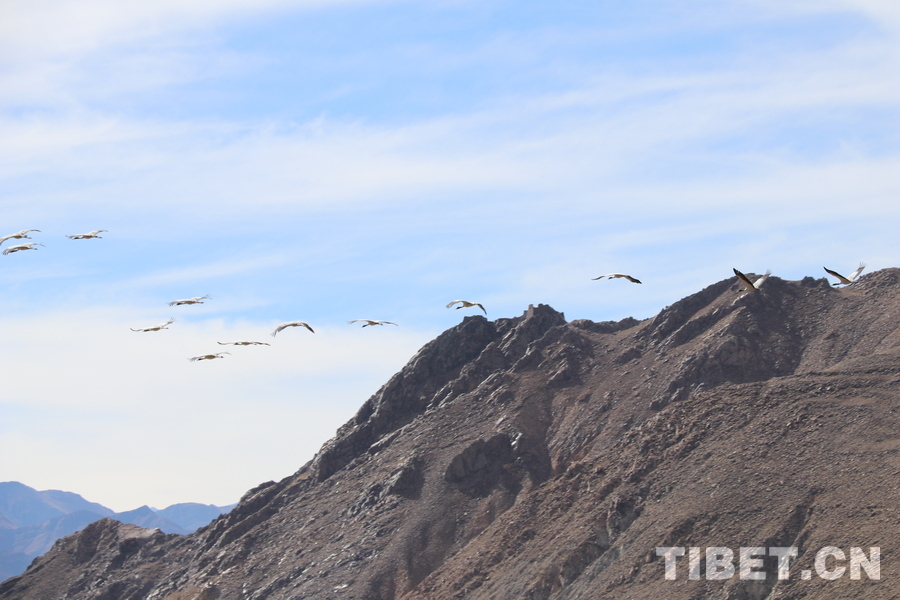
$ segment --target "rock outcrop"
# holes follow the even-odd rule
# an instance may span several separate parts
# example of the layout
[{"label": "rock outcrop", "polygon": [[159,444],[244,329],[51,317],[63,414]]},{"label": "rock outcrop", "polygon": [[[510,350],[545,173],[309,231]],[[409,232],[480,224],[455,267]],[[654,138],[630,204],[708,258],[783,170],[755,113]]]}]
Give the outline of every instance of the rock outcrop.
[{"label": "rock outcrop", "polygon": [[[864,276],[854,286],[835,290],[824,280],[785,281],[772,276],[758,292],[744,293],[734,279],[716,283],[643,321],[628,319],[617,323],[567,322],[562,314],[542,304],[513,319],[467,318],[425,346],[296,475],[251,489],[231,512],[189,536],[167,535],[105,520],[61,541],[22,575],[0,585],[0,599],[25,600],[53,598],[138,600],[354,598],[364,600],[480,598],[573,599],[634,599],[893,598],[899,573],[894,561],[882,560],[879,578],[826,580],[814,573],[816,552],[822,547],[880,547],[884,558],[900,550],[898,469],[900,452],[900,269],[887,269]],[[688,578],[686,557],[675,581],[667,580],[657,547],[714,547],[797,547],[790,579],[777,579],[778,561],[764,558],[765,580]]]}]

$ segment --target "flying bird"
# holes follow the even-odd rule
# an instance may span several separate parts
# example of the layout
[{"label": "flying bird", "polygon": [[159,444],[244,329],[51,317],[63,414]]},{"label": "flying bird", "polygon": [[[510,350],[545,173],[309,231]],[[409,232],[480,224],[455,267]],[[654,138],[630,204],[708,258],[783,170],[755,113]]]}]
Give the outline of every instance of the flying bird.
[{"label": "flying bird", "polygon": [[270,336],[275,337],[277,333],[289,327],[304,327],[314,334],[314,330],[307,323],[300,321],[292,321],[280,324]]},{"label": "flying bird", "polygon": [[734,268],[733,269],[735,274],[741,282],[747,289],[747,291],[757,291],[771,274],[771,270],[767,270],[765,274],[756,280],[755,282],[751,282],[749,278],[746,275]]},{"label": "flying bird", "polygon": [[172,324],[175,320],[174,318],[170,318],[167,322],[151,327],[138,329],[130,328],[132,331],[139,332],[144,332],[157,331],[168,328],[168,325]]},{"label": "flying bird", "polygon": [[26,229],[27,230],[22,230],[16,233],[11,234],[0,237],[0,244],[1,244],[8,240],[13,239],[32,239],[27,234],[30,232],[40,232],[40,230]]},{"label": "flying bird", "polygon": [[3,250],[2,254],[6,255],[20,251],[29,250],[37,250],[34,246],[38,245],[43,246],[43,244],[33,242],[29,242],[11,246]]},{"label": "flying bird", "polygon": [[446,305],[447,308],[452,308],[456,303],[461,305],[456,307],[458,309],[471,307],[476,306],[480,308],[486,315],[486,311],[482,304],[476,302],[472,302],[464,300],[454,300]]},{"label": "flying bird", "polygon": [[824,267],[825,271],[831,275],[839,279],[839,282],[832,284],[833,286],[844,285],[849,285],[856,282],[858,277],[867,265],[861,261],[858,268],[848,277],[845,277],[834,271]]},{"label": "flying bird", "polygon": [[195,297],[188,299],[184,299],[173,301],[168,303],[168,306],[192,305],[195,304],[202,304],[204,299],[209,299],[211,295],[207,295],[199,297]]},{"label": "flying bird", "polygon": [[354,320],[348,321],[348,324],[352,324],[356,322],[366,322],[362,327],[378,325],[384,325],[386,324],[397,325],[396,323],[385,321],[380,320],[360,319],[356,319]]},{"label": "flying bird", "polygon": [[204,360],[211,360],[219,358],[223,358],[223,354],[231,354],[225,350],[224,352],[202,355],[189,358],[188,360],[192,362]]},{"label": "flying bird", "polygon": [[629,275],[621,273],[610,273],[612,274],[603,275],[596,278],[592,278],[592,280],[599,280],[605,278],[609,279],[620,278],[624,278],[634,283],[641,284],[641,281]]},{"label": "flying bird", "polygon": [[227,343],[216,342],[221,345],[249,346],[252,345],[265,345],[269,346],[269,343],[254,341],[236,341],[232,342],[225,342]]},{"label": "flying bird", "polygon": [[108,230],[94,230],[88,233],[72,235],[66,235],[70,239],[76,240],[83,239],[101,239],[103,238],[97,234],[104,232],[108,232]]}]

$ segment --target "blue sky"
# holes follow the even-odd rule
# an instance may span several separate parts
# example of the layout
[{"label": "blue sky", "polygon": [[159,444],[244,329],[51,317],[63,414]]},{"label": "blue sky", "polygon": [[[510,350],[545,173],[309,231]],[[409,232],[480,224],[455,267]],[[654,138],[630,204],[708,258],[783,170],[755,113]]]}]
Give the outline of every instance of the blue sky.
[{"label": "blue sky", "polygon": [[[34,227],[41,248],[0,257],[0,457],[0,479],[76,492],[118,510],[186,501],[227,504],[258,483],[295,472],[423,344],[470,312],[445,309],[447,301],[463,298],[483,302],[490,318],[517,316],[531,303],[548,303],[571,319],[644,318],[739,269],[794,279],[825,276],[822,266],[850,273],[862,259],[870,271],[897,265],[900,9],[895,2],[874,0],[689,2],[483,2],[166,0],[139,6],[111,0],[4,2],[0,16],[0,235]],[[223,360],[191,363],[185,359],[241,337],[271,342],[271,347],[234,348]],[[317,333],[294,329],[268,337],[279,321],[307,320]],[[360,329],[345,322],[359,317],[396,321],[400,326]],[[612,270],[632,273],[645,283],[590,280]],[[204,305],[168,308],[171,299],[211,294]],[[69,241],[63,235],[108,228],[102,240]],[[178,319],[167,332],[134,333],[170,318]]]}]

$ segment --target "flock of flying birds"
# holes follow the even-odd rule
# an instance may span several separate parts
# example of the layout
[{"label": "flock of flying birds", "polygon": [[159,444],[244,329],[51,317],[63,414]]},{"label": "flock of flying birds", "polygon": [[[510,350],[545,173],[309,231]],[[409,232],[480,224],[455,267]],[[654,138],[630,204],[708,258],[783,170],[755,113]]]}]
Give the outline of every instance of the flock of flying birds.
[{"label": "flock of flying birds", "polygon": [[[823,267],[827,273],[838,279],[834,286],[854,284],[866,266],[866,263],[860,263],[858,268],[847,277],[833,270]],[[771,269],[753,282],[742,272],[733,267],[735,275],[748,291],[757,291],[771,274]],[[19,251],[34,250],[44,245],[36,242],[25,242],[7,247],[2,251],[2,255],[8,255]],[[271,334],[272,338],[287,328],[302,327],[315,334],[312,327],[304,321],[289,321],[279,324]],[[456,306],[457,309],[479,307],[487,316],[487,311],[481,303],[464,300],[454,300],[446,305],[447,309]],[[168,303],[169,307],[200,304],[211,296],[207,295],[177,300]],[[34,229],[28,229],[0,237],[0,245],[9,240],[31,239],[28,233],[41,231]],[[355,319],[347,322],[350,324],[362,322],[362,327],[389,325],[398,325],[389,321],[366,319]],[[102,239],[99,234],[108,230],[94,230],[87,233],[65,236],[71,240]],[[591,279],[593,280],[624,278],[633,283],[642,284],[640,280],[630,275],[622,273],[611,273]],[[135,332],[153,332],[167,329],[176,319],[171,318],[164,323],[146,328],[130,329]],[[230,352],[223,351],[188,358],[192,362],[222,358]],[[262,345],[271,345],[265,342],[245,340],[230,342],[216,342],[220,345],[247,346]]]},{"label": "flock of flying birds", "polygon": [[[288,321],[278,325],[271,334],[272,338],[285,329],[295,327],[303,327],[312,333],[316,333],[309,324],[303,321]],[[24,242],[4,248],[2,255],[8,255],[16,252],[28,250],[37,250],[36,246],[44,246],[37,242]],[[205,300],[210,299],[210,294],[177,300],[168,303],[168,307],[203,304]],[[33,239],[27,234],[34,232],[42,232],[35,229],[28,229],[0,237],[0,246],[9,240]],[[155,332],[168,329],[169,325],[175,322],[175,317],[157,325],[141,328],[129,328],[135,332]],[[368,319],[353,319],[347,324],[363,323],[362,327],[390,325],[398,325],[391,321]],[[101,234],[109,230],[95,230],[84,234],[67,235],[66,237],[73,240],[102,239]],[[458,304],[457,309],[463,308],[478,307],[487,314],[482,304],[465,300],[454,300],[446,306],[450,308]],[[225,351],[191,357],[187,360],[192,362],[222,358],[230,352]],[[229,342],[216,342],[220,345],[246,346],[271,345],[265,342],[246,340]]]},{"label": "flock of flying birds", "polygon": [[[3,250],[1,254],[6,255],[17,252],[27,250],[36,250],[35,246],[43,246],[43,244],[36,242],[27,242],[10,246]],[[0,237],[0,245],[11,239],[31,239],[28,233],[33,232],[40,232],[40,230],[32,229],[26,229],[18,232]],[[68,235],[66,237],[73,240],[90,239],[103,239],[98,235],[108,230],[95,230],[90,232],[82,234]]]}]

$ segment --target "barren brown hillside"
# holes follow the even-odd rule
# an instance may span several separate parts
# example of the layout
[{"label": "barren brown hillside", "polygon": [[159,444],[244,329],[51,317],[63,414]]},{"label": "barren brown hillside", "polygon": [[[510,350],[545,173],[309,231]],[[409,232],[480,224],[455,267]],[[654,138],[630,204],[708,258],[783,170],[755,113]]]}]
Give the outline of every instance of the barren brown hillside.
[{"label": "barren brown hillside", "polygon": [[[744,293],[734,278],[716,283],[643,321],[567,322],[561,313],[541,304],[510,320],[469,317],[425,346],[296,475],[252,489],[232,512],[190,536],[167,535],[104,519],[61,541],[25,573],[0,585],[0,598],[22,600],[328,599],[687,599],[900,598],[900,268],[867,274],[846,289],[835,289],[822,278],[787,281],[772,277],[758,292]],[[688,554],[690,548],[731,548],[738,572],[740,547],[797,548],[787,579],[778,579],[778,557],[766,555],[755,569],[765,579],[706,579],[709,565],[701,560],[698,579],[689,579]],[[853,580],[849,557],[854,546],[873,560],[872,547],[880,548],[880,573],[862,569]],[[659,547],[685,548],[673,580],[667,579]],[[817,552],[833,545],[849,558],[816,564]],[[842,566],[848,571],[832,580],[821,577]]]}]

